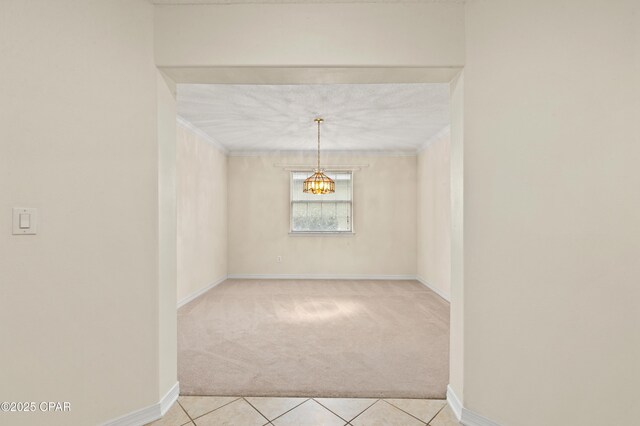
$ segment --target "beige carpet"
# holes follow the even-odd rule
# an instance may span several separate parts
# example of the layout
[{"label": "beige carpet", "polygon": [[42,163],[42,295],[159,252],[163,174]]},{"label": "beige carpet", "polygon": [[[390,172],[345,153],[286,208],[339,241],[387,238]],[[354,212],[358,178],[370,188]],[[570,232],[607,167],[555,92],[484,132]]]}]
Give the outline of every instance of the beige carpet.
[{"label": "beige carpet", "polygon": [[228,280],[178,310],[178,372],[181,393],[185,395],[348,397],[444,398],[448,381],[449,304],[417,281],[267,280]]}]

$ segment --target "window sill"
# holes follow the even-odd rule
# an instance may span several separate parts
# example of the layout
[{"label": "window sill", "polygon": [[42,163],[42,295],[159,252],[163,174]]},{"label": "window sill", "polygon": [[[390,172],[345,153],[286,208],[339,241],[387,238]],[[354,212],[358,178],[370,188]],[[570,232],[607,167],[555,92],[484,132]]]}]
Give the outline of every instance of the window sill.
[{"label": "window sill", "polygon": [[356,236],[355,232],[349,231],[324,232],[312,232],[296,231],[298,232],[289,231],[289,236],[299,237],[312,236],[318,236],[337,237],[335,236],[342,237],[347,237]]}]

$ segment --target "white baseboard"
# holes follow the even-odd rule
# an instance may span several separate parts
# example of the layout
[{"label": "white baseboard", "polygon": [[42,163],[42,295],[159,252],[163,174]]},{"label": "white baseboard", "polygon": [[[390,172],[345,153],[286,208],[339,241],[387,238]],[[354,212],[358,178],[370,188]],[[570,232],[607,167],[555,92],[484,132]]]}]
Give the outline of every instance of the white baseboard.
[{"label": "white baseboard", "polygon": [[150,406],[140,409],[104,423],[103,426],[141,426],[161,418],[177,400],[179,393],[179,384],[177,381],[159,402]]},{"label": "white baseboard", "polygon": [[446,395],[448,404],[459,422],[466,426],[500,426],[500,425],[464,407],[450,385],[448,385]]},{"label": "white baseboard", "polygon": [[224,276],[216,281],[201,289],[178,301],[177,307],[179,308],[195,299],[214,287],[226,280],[228,276]]},{"label": "white baseboard", "polygon": [[463,408],[462,417],[461,423],[466,426],[501,426],[496,423],[470,410]]},{"label": "white baseboard", "polygon": [[450,385],[447,385],[446,398],[447,402],[457,419],[460,421],[462,417],[462,404],[461,402],[453,390]]},{"label": "white baseboard", "polygon": [[433,286],[421,277],[416,275],[415,279],[419,282],[421,283],[447,301],[450,302],[450,295],[439,289]]},{"label": "white baseboard", "polygon": [[332,279],[351,280],[414,280],[417,278],[412,275],[375,275],[325,274],[232,274],[228,275],[228,279],[307,279],[311,280],[316,279],[324,279],[328,280]]},{"label": "white baseboard", "polygon": [[178,301],[177,306],[179,308],[192,301],[216,286],[228,279],[307,279],[311,280],[316,279],[331,280],[331,279],[354,280],[417,280],[435,292],[448,301],[449,299],[436,289],[432,287],[425,281],[413,275],[377,275],[351,274],[230,274],[221,278],[205,287]]},{"label": "white baseboard", "polygon": [[205,287],[178,301],[177,307],[179,308],[192,301],[216,286],[228,279],[261,279],[265,280],[274,279],[288,279],[311,280],[317,279],[324,280],[415,280],[421,283],[447,301],[450,301],[449,295],[432,286],[425,280],[420,277],[412,275],[376,275],[354,274],[230,274],[221,278]]},{"label": "white baseboard", "polygon": [[158,419],[162,416],[159,403],[158,403],[125,415],[113,420],[104,423],[103,426],[138,426],[147,424]]},{"label": "white baseboard", "polygon": [[171,407],[175,403],[179,396],[179,382],[176,382],[169,390],[161,400],[160,403],[161,413],[162,417]]}]

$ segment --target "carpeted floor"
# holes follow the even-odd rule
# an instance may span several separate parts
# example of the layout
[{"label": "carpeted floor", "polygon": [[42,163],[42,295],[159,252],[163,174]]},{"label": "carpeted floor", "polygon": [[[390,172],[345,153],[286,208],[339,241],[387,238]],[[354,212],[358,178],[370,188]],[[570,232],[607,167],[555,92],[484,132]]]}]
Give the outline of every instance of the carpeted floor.
[{"label": "carpeted floor", "polygon": [[178,372],[181,394],[186,395],[205,395],[345,397],[444,398],[448,381],[449,333],[449,304],[417,281],[280,280],[228,280],[178,310]]}]

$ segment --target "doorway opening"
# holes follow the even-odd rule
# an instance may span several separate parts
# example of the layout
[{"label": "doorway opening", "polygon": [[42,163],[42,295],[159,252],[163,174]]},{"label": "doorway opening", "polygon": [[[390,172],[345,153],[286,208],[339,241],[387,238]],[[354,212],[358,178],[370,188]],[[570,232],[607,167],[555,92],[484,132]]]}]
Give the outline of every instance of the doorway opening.
[{"label": "doorway opening", "polygon": [[[254,81],[229,81],[213,69],[212,76],[194,85],[182,70],[172,77],[178,79],[178,160],[178,243],[195,249],[191,254],[182,249],[182,266],[178,264],[179,335],[178,372],[182,395],[207,395],[392,398],[444,398],[449,377],[449,301],[456,289],[439,286],[442,275],[456,280],[456,233],[457,185],[461,185],[461,177],[456,178],[459,149],[446,147],[455,136],[450,86],[460,70],[424,70],[422,78],[406,77],[401,81],[364,83],[353,76],[342,75],[340,84],[309,84],[273,76]],[[321,107],[307,110],[294,91],[331,88],[333,95],[343,95],[349,85],[361,89],[376,85],[384,89],[435,86],[446,86],[447,123],[415,147],[400,141],[402,132],[425,135],[424,125],[408,113],[400,115],[400,123],[372,117],[371,110],[350,108],[344,98],[336,104],[346,106],[332,116],[337,123],[333,135],[323,126],[323,155],[328,168],[353,172],[353,207],[354,235],[291,235],[291,174],[314,163],[313,117],[333,113]],[[378,214],[392,230],[378,229],[376,234],[384,234],[382,243],[365,242],[360,252],[357,240],[373,234],[360,227]],[[218,262],[218,274],[184,291],[184,281],[194,283],[199,269],[188,262],[204,255],[212,269]],[[413,269],[384,269],[384,259],[413,251]],[[375,145],[380,123],[399,131],[390,146]],[[396,112],[408,103],[391,91],[366,105],[395,104]],[[443,229],[442,199],[448,200],[448,229],[437,236],[442,246],[435,245],[434,234]],[[387,183],[389,210],[380,205],[387,197],[376,192],[378,177]],[[308,253],[323,253],[324,265],[303,262]],[[210,217],[226,225],[226,232],[207,229]],[[403,189],[413,193],[413,206],[408,208],[399,194]],[[225,241],[212,255],[202,241]],[[412,221],[413,246],[405,237],[401,228]],[[200,199],[180,199],[181,191],[189,192],[189,186]],[[182,160],[190,156],[204,161],[193,168]],[[310,103],[322,106],[322,100],[336,98],[326,93]],[[219,212],[202,218],[201,205]],[[340,150],[340,130],[348,129],[344,146]],[[255,88],[271,96],[272,101],[250,92]],[[283,100],[277,89],[294,88]],[[360,139],[371,143],[362,149],[355,145]],[[419,243],[420,233],[427,232],[429,241]],[[442,262],[443,252],[449,250],[450,263]],[[206,196],[207,192],[223,194],[219,200]],[[180,226],[191,226],[190,236],[180,231]],[[413,208],[413,219],[401,216]],[[211,96],[207,102],[201,94],[207,90]],[[421,201],[420,196],[441,198]],[[312,124],[304,129],[305,119]],[[419,263],[418,257],[430,258]]]}]

